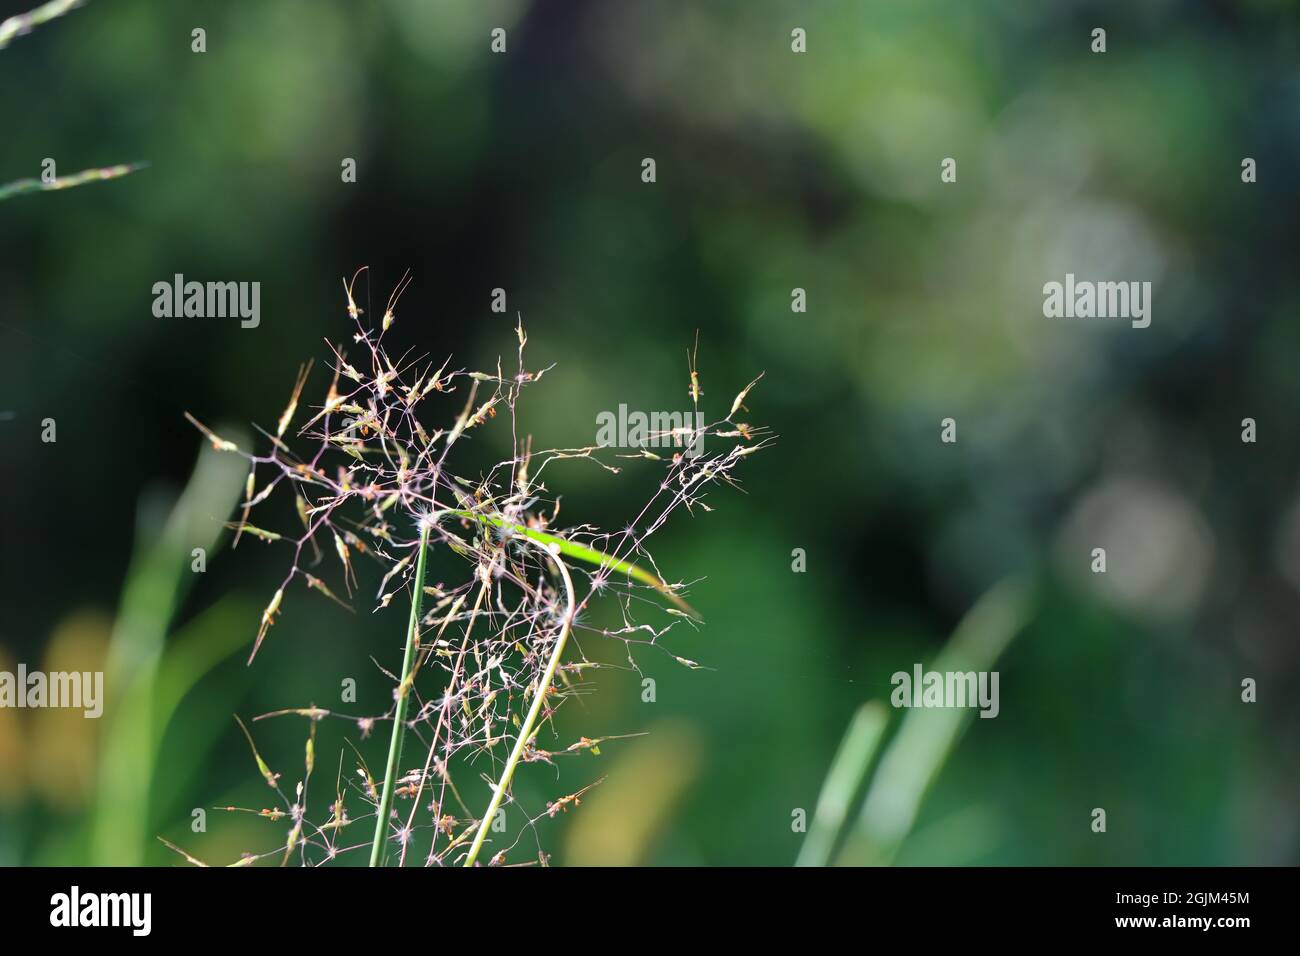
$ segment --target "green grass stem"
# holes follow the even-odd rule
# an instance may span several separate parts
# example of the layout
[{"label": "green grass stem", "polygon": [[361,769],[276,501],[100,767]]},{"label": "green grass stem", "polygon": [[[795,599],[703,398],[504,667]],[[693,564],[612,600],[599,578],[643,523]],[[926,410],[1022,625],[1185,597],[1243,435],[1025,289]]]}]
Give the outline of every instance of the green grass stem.
[{"label": "green grass stem", "polygon": [[376,822],[369,866],[382,866],[386,855],[387,833],[404,734],[407,709],[411,690],[412,671],[423,596],[428,538],[432,522],[425,522],[421,529],[406,643],[400,681],[396,693],[396,704],[383,784]]}]

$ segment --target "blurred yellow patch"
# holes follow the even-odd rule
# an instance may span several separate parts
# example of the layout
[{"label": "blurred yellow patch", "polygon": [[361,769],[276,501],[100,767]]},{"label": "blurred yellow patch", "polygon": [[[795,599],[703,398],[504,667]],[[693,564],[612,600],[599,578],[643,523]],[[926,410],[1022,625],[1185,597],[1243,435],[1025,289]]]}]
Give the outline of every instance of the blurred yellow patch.
[{"label": "blurred yellow patch", "polygon": [[[27,778],[25,738],[19,711],[11,708],[0,708],[0,808],[8,808],[17,804],[25,791]],[[17,663],[7,648],[0,647],[0,671],[15,672]]]},{"label": "blurred yellow patch", "polygon": [[653,727],[648,735],[622,747],[604,783],[589,793],[567,834],[564,858],[570,866],[631,866],[643,863],[650,854],[655,837],[661,831],[680,798],[698,774],[702,748],[698,734],[688,725],[668,722]]},{"label": "blurred yellow patch", "polygon": [[[72,810],[87,804],[95,774],[100,719],[87,719],[82,710],[74,708],[48,708],[27,712],[27,771],[32,792],[54,808]],[[112,626],[112,618],[102,612],[83,610],[72,613],[57,625],[47,646],[40,667],[46,672],[103,672]]]}]

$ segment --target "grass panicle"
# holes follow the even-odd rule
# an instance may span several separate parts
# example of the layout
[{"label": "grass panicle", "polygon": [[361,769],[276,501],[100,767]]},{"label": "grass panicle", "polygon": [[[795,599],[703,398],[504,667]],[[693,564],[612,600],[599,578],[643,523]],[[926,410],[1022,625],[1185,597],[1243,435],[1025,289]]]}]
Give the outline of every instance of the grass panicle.
[{"label": "grass panicle", "polygon": [[[428,865],[524,862],[547,863],[537,827],[558,812],[577,805],[587,787],[547,802],[546,808],[524,808],[511,787],[521,767],[599,753],[598,743],[614,736],[539,743],[563,703],[590,689],[591,674],[618,662],[587,657],[585,646],[620,646],[630,668],[639,668],[638,656],[658,653],[686,666],[697,666],[669,649],[676,626],[699,618],[685,598],[685,585],[662,575],[646,544],[676,511],[710,510],[703,498],[716,484],[736,484],[740,462],[772,441],[765,428],[739,420],[756,379],[737,393],[726,417],[659,436],[661,452],[622,453],[596,444],[536,451],[518,427],[517,410],[523,392],[538,386],[553,368],[528,368],[523,323],[516,323],[514,366],[472,370],[392,346],[402,327],[397,302],[412,284],[404,275],[374,324],[355,300],[364,266],[345,285],[348,343],[329,342],[328,385],[313,404],[309,365],[301,366],[274,431],[263,431],[264,452],[230,440],[186,414],[215,452],[243,459],[247,479],[231,526],[236,538],[288,551],[288,567],[257,621],[248,662],[252,665],[285,612],[312,594],[349,608],[377,582],[376,612],[405,601],[409,610],[402,662],[386,712],[350,713],[293,704],[264,717],[300,716],[310,720],[312,753],[319,721],[348,721],[362,741],[391,721],[382,777],[375,779],[357,742],[349,741],[354,765],[340,776],[323,824],[310,823],[306,808],[310,767],[293,794],[276,789],[282,806],[254,813],[289,827],[284,842],[241,858],[315,865],[368,847],[371,865],[405,865],[418,844]],[[621,475],[629,457],[662,469],[642,507],[621,531],[559,523],[559,498],[548,487],[560,468],[586,466]],[[475,464],[465,437],[502,422],[514,450],[501,461]],[[459,559],[460,579],[429,585],[424,568],[434,552]],[[275,499],[293,504],[294,523],[256,517]],[[416,730],[425,750],[416,767],[403,764],[403,740]],[[702,392],[694,354],[689,355],[690,388],[698,410]],[[351,828],[364,820],[371,838],[364,843],[350,837]],[[483,809],[471,806],[479,780],[488,788]],[[534,836],[537,850],[518,859],[528,836]],[[505,814],[514,822],[504,830],[492,825]],[[586,613],[603,596],[601,615]]]}]

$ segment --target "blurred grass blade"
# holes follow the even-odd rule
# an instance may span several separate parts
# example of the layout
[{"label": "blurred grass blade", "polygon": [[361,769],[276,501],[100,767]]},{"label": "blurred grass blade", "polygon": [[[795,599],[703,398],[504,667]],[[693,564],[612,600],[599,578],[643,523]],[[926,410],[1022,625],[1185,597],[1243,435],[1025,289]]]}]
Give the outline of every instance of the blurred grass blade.
[{"label": "blurred grass blade", "polygon": [[[899,730],[883,754],[865,798],[857,824],[838,862],[856,865],[888,865],[913,825],[921,802],[945,762],[961,730],[976,712],[970,708],[918,708],[908,710]],[[1031,604],[1029,587],[1019,580],[1005,579],[980,598],[959,624],[954,635],[931,668],[935,671],[988,671],[1028,619]]]},{"label": "blurred grass blade", "polygon": [[872,701],[862,704],[855,713],[825,779],[808,832],[796,861],[796,866],[826,866],[830,859],[851,805],[871,764],[888,721],[887,711],[880,701]]},{"label": "blurred grass blade", "polygon": [[14,196],[32,192],[51,191],[75,187],[89,182],[111,180],[124,176],[148,166],[144,161],[101,168],[88,169],[68,176],[58,177],[49,183],[37,178],[27,178],[0,185],[0,201]]},{"label": "blurred grass blade", "polygon": [[15,15],[0,23],[0,49],[7,47],[14,38],[29,33],[34,27],[48,22],[66,14],[83,4],[86,0],[47,0],[49,1],[25,13]]},{"label": "blurred grass blade", "polygon": [[[155,760],[167,766],[167,774],[155,774],[151,786],[151,800],[159,818],[169,819],[169,808],[185,807],[178,802],[207,760],[212,747],[227,730],[222,720],[189,720],[168,734],[184,701],[220,665],[231,659],[246,646],[245,622],[257,611],[246,601],[227,598],[206,609],[173,635],[160,662],[155,684],[153,712]],[[211,689],[208,699],[191,701],[199,712],[225,711],[229,691]]]},{"label": "blurred grass blade", "polygon": [[192,478],[164,521],[159,514],[163,505],[155,498],[143,499],[135,546],[113,632],[105,673],[105,724],[94,809],[91,857],[95,865],[140,865],[150,840],[151,787],[157,754],[158,710],[158,677],[169,627],[177,606],[194,577],[190,569],[194,547],[211,552],[222,529],[221,518],[234,508],[242,487],[244,468],[237,458],[200,453]]}]

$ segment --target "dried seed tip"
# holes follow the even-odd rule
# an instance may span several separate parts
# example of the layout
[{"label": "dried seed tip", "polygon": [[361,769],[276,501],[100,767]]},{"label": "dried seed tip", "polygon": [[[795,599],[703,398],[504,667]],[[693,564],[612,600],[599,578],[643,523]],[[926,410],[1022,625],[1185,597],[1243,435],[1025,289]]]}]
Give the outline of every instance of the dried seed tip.
[{"label": "dried seed tip", "polygon": [[238,531],[240,533],[247,533],[268,542],[273,542],[282,540],[282,536],[277,533],[265,530],[247,523],[248,522],[240,522],[236,523],[228,523],[227,526]]},{"label": "dried seed tip", "polygon": [[311,363],[307,362],[300,369],[291,398],[279,420],[276,437],[281,438],[285,432],[295,412],[310,370]]},{"label": "dried seed tip", "polygon": [[363,266],[357,270],[352,278],[351,282],[344,281],[345,293],[348,301],[347,310],[349,317],[356,321],[364,311],[356,306],[353,296],[353,286],[357,278],[360,274],[368,269],[368,266]]},{"label": "dried seed tip", "polygon": [[765,373],[760,373],[760,375],[747,385],[735,398],[726,419],[730,420],[734,417],[738,410],[743,407],[743,401],[749,392],[762,378]]},{"label": "dried seed tip", "polygon": [[254,722],[273,717],[292,715],[307,717],[314,722],[322,719],[330,714],[329,710],[313,706],[306,708],[292,708],[275,711],[260,715],[254,718]]},{"label": "dried seed tip", "polygon": [[258,752],[252,737],[243,721],[235,714],[236,720],[245,736],[255,758],[259,771],[271,788],[276,789],[279,776],[271,771]]},{"label": "dried seed tip", "polygon": [[398,300],[413,280],[410,276],[410,270],[407,269],[397,286],[390,295],[385,312],[382,319],[382,332],[387,331],[395,319],[394,310]]},{"label": "dried seed tip", "polygon": [[236,529],[236,533],[232,545],[232,550],[237,548],[243,533],[243,526],[246,522],[253,504],[252,498],[255,485],[255,477],[256,465],[254,464],[251,468],[245,484],[245,502],[240,522]]},{"label": "dried seed tip", "polygon": [[208,864],[198,859],[176,845],[161,837],[157,837],[160,841],[171,850],[185,858],[187,862],[198,867],[209,868]]},{"label": "dried seed tip", "polygon": [[337,533],[333,533],[333,538],[336,550],[344,569],[345,586],[347,587],[349,595],[351,592],[351,581],[350,577],[352,573],[350,562],[349,552],[347,546]]},{"label": "dried seed tip", "polygon": [[688,354],[688,368],[690,376],[690,384],[688,392],[694,403],[698,404],[699,397],[704,394],[700,384],[697,366],[699,332],[697,328],[695,340],[694,350]]},{"label": "dried seed tip", "polygon": [[310,530],[310,520],[308,514],[308,507],[304,498],[300,494],[296,496],[296,509],[301,522],[306,530]]},{"label": "dried seed tip", "polygon": [[232,442],[222,439],[201,423],[186,411],[183,416],[206,436],[211,443],[214,450],[226,452],[239,452],[238,447]]},{"label": "dried seed tip", "polygon": [[319,579],[309,573],[304,572],[307,585],[310,588],[318,591],[328,598],[350,611],[354,610],[348,603],[333,593],[332,590]]},{"label": "dried seed tip", "polygon": [[261,622],[254,646],[249,658],[249,665],[255,657],[270,627],[274,622],[274,615],[278,612],[283,595],[283,588],[277,590],[262,615]]}]

